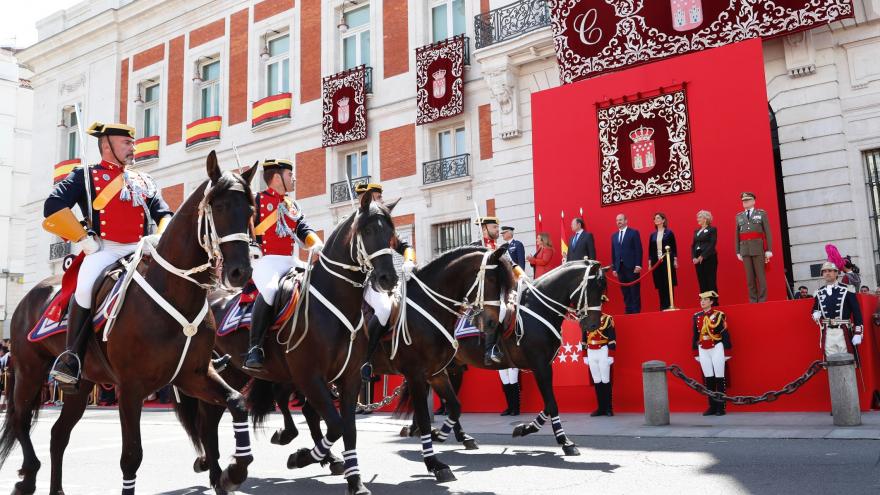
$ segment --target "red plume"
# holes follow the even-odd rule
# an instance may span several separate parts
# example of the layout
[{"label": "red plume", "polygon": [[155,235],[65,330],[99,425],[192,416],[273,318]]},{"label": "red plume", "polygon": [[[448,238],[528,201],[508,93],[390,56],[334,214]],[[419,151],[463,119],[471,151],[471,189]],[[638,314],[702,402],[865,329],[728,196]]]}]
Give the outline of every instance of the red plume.
[{"label": "red plume", "polygon": [[843,270],[845,264],[845,260],[841,255],[838,249],[832,244],[828,244],[825,246],[825,250],[828,257],[828,261],[832,262],[837,266],[839,270]]}]

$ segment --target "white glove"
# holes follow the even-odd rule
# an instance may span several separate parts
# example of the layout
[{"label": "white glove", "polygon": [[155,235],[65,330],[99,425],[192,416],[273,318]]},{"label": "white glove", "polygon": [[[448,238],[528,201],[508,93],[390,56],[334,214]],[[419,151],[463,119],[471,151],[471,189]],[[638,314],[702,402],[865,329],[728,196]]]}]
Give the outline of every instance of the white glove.
[{"label": "white glove", "polygon": [[815,322],[818,323],[822,315],[821,311],[820,311],[817,310],[812,313],[812,317]]},{"label": "white glove", "polygon": [[768,251],[766,251],[765,254],[765,258],[768,259],[772,258],[773,254],[772,252]]},{"label": "white glove", "polygon": [[324,243],[322,242],[317,242],[309,249],[312,251],[316,254],[318,254],[322,251],[324,247]]},{"label": "white glove", "polygon": [[852,339],[852,344],[855,346],[861,345],[863,338],[862,334],[855,334]]},{"label": "white glove", "polygon": [[145,242],[149,243],[152,247],[156,247],[157,246],[160,239],[160,234],[152,234],[145,237],[144,238]]},{"label": "white glove", "polygon": [[407,281],[411,278],[412,273],[415,268],[415,262],[411,260],[408,260],[403,262],[402,268],[404,276]]},{"label": "white glove", "polygon": [[737,258],[739,261],[743,261],[743,258],[741,254],[737,254]]},{"label": "white glove", "polygon": [[94,253],[99,251],[101,247],[98,241],[92,235],[88,235],[84,238],[75,244],[83,252],[87,255],[90,255]]}]

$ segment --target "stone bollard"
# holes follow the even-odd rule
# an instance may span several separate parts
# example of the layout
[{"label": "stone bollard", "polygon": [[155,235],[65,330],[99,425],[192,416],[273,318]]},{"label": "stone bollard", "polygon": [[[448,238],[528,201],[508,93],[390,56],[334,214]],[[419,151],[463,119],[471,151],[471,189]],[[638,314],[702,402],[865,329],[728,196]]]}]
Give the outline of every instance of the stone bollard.
[{"label": "stone bollard", "polygon": [[665,362],[654,360],[642,363],[643,375],[643,388],[646,425],[653,426],[664,426],[670,423],[668,391],[667,385],[666,368]]},{"label": "stone bollard", "polygon": [[847,353],[832,354],[826,358],[832,408],[833,422],[835,426],[857,426],[861,424],[861,420],[858,387],[853,354]]}]

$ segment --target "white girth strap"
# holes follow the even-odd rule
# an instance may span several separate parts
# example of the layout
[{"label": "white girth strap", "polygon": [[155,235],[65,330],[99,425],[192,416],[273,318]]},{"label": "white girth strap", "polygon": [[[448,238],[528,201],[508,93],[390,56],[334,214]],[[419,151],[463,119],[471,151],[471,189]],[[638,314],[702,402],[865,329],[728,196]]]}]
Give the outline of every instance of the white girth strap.
[{"label": "white girth strap", "polygon": [[[517,306],[518,312],[522,311],[536,319],[549,329],[554,336],[562,343],[562,337],[559,331],[549,322],[545,318],[521,304]],[[517,314],[517,326],[523,325],[522,321],[521,314]]]},{"label": "white girth strap", "polygon": [[327,383],[333,383],[341,376],[347,367],[351,356],[353,343],[357,335],[357,330],[363,326],[364,320],[363,313],[360,311],[360,319],[357,325],[352,325],[342,312],[317,290],[314,285],[310,285],[308,290],[310,294],[314,296],[337,317],[350,332],[350,338],[346,358],[340,371]]}]

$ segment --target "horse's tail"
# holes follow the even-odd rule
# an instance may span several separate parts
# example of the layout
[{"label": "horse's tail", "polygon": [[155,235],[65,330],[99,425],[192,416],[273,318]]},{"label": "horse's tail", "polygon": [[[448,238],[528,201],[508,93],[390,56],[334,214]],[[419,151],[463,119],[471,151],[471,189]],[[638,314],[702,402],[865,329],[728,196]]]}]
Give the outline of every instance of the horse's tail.
[{"label": "horse's tail", "polygon": [[173,401],[174,410],[177,417],[186,432],[199,456],[204,455],[205,451],[199,435],[200,405],[198,399],[192,397],[178,392],[179,400]]},{"label": "horse's tail", "polygon": [[269,414],[275,411],[275,401],[273,389],[274,384],[268,381],[259,379],[252,379],[248,387],[247,396],[247,405],[251,415],[252,423],[254,429],[261,428]]},{"label": "horse's tail", "polygon": [[409,386],[408,382],[404,382],[401,386],[401,389],[397,405],[392,416],[394,419],[409,419],[414,410],[413,397],[409,390]]},{"label": "horse's tail", "polygon": [[[7,400],[6,403],[6,409],[0,430],[0,467],[2,467],[15,445],[17,438],[14,424],[14,416],[16,413],[15,401],[13,400],[15,387],[15,373],[7,371],[7,379],[5,392]],[[32,401],[35,405],[31,421],[31,426],[38,418],[40,400],[39,399],[43,389],[40,387]]]}]

